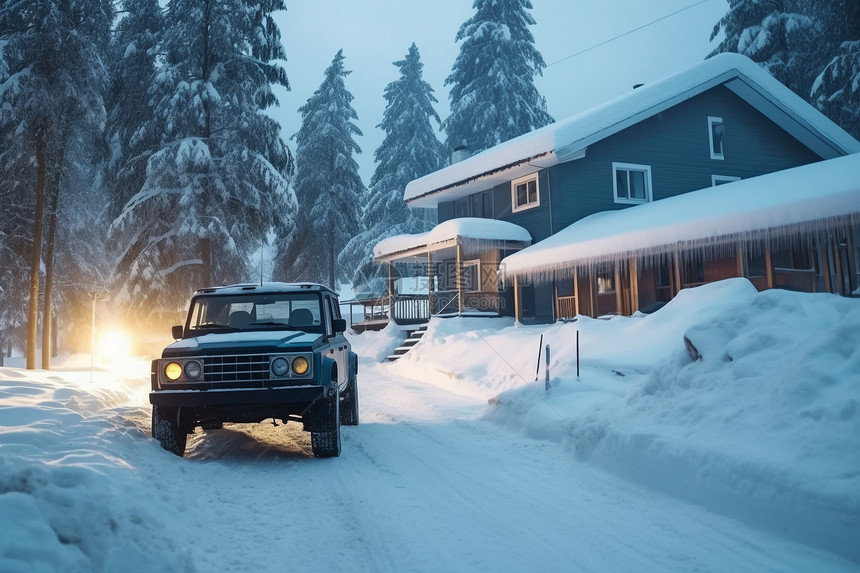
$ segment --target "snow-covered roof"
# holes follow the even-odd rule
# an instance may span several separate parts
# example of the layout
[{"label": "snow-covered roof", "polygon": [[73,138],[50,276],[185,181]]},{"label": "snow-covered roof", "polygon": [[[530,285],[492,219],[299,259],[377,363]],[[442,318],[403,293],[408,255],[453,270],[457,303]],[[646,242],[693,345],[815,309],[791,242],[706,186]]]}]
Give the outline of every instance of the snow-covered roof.
[{"label": "snow-covered roof", "polygon": [[481,218],[466,217],[453,219],[441,223],[426,233],[397,235],[385,239],[377,243],[374,248],[374,256],[377,262],[392,260],[405,253],[420,251],[424,253],[454,245],[462,239],[490,243],[520,243],[522,247],[531,243],[531,237],[528,231],[517,225],[505,221]]},{"label": "snow-covered roof", "polygon": [[691,247],[723,244],[741,238],[755,239],[777,236],[804,228],[820,228],[822,224],[840,221],[855,224],[860,223],[860,153],[722,185],[620,210],[596,213],[569,226],[550,237],[503,259],[501,265],[507,276],[547,277],[556,272],[570,269],[571,265],[589,265],[632,256],[649,256],[665,250],[680,251]]},{"label": "snow-covered roof", "polygon": [[583,157],[586,149],[590,145],[719,85],[724,85],[825,159],[860,152],[860,143],[842,129],[748,58],[739,54],[723,53],[666,78],[631,91],[619,97],[550,125],[505,142],[465,160],[412,181],[406,187],[404,198],[410,206],[421,207],[435,206],[439,200],[452,200],[560,163]]}]

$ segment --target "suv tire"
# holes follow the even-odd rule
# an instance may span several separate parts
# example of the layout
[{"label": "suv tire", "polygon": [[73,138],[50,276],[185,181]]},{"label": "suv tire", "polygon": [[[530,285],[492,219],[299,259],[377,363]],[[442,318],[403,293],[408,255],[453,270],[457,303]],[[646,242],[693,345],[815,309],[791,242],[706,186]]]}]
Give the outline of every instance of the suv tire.
[{"label": "suv tire", "polygon": [[340,399],[337,381],[333,380],[331,384],[334,389],[331,395],[315,404],[313,411],[314,422],[311,431],[311,440],[312,450],[315,457],[339,457],[341,448],[340,423]]},{"label": "suv tire", "polygon": [[187,444],[187,433],[180,422],[181,410],[180,408],[153,406],[152,417],[152,435],[160,444],[162,448],[181,457],[184,456],[184,452]]},{"label": "suv tire", "polygon": [[340,412],[340,420],[342,425],[355,426],[359,424],[357,379],[354,377],[348,381],[348,385],[343,397]]}]

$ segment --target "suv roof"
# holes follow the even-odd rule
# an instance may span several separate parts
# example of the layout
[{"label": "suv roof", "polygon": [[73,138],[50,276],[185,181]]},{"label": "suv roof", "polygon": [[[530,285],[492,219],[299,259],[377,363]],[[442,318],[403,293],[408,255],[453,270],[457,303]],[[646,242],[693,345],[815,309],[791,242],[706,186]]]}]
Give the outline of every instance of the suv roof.
[{"label": "suv roof", "polygon": [[246,294],[251,292],[264,294],[294,292],[327,292],[337,297],[337,294],[333,290],[326,286],[315,283],[294,283],[272,282],[264,282],[266,283],[248,284],[239,284],[226,286],[210,287],[199,289],[195,291],[194,295],[209,294],[227,295]]}]

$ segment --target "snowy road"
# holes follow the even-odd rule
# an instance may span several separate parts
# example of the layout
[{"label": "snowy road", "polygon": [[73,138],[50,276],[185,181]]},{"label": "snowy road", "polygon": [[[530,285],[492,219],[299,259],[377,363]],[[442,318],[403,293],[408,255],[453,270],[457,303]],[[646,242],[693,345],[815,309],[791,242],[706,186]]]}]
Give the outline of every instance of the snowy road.
[{"label": "snowy road", "polygon": [[[185,461],[160,451],[147,455],[138,471],[161,484],[160,499],[177,512],[167,520],[199,571],[539,571],[796,571],[849,569],[850,564],[826,553],[788,541],[620,479],[579,461],[560,444],[526,439],[501,426],[481,419],[487,403],[427,384],[393,379],[384,365],[361,364],[361,426],[343,428],[343,454],[337,459],[313,459],[308,437],[297,425],[234,426],[191,437]],[[138,409],[136,423],[143,426],[146,409]]]}]

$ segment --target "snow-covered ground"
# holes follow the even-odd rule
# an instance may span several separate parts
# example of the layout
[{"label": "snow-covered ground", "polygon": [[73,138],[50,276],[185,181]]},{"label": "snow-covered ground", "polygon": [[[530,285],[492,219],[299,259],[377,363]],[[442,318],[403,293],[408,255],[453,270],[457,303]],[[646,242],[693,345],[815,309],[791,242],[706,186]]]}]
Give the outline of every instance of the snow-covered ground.
[{"label": "snow-covered ground", "polygon": [[[398,363],[379,363],[403,338],[395,328],[351,337],[360,356],[361,426],[344,428],[342,457],[320,461],[311,457],[309,439],[296,424],[235,426],[192,435],[185,460],[165,452],[149,437],[148,362],[141,359],[103,364],[91,375],[89,356],[68,358],[53,372],[0,368],[0,571],[524,571],[547,570],[620,571],[857,571],[860,563],[860,299],[776,291],[758,292],[742,278],[684,291],[656,314],[536,326],[516,325],[506,319],[457,318],[432,321],[423,340]],[[536,376],[539,347],[549,344],[551,388],[546,392],[544,356]],[[685,334],[702,357],[694,361],[684,343]],[[580,337],[580,377],[576,376],[576,332]]]}]

